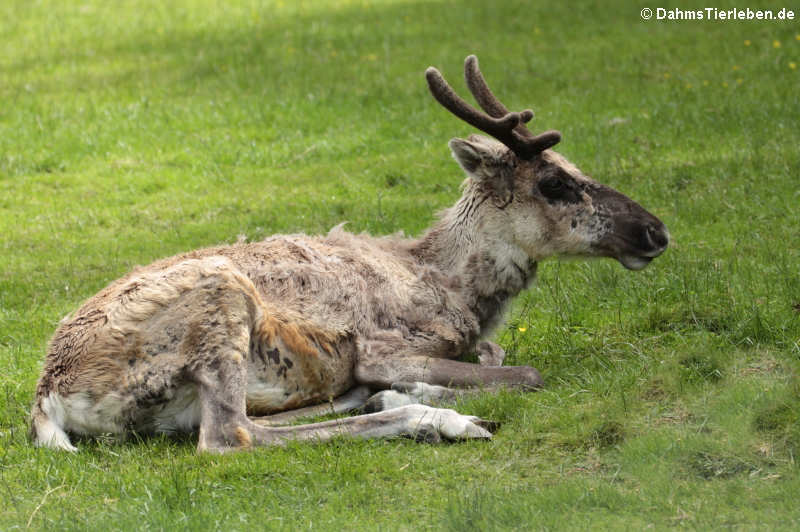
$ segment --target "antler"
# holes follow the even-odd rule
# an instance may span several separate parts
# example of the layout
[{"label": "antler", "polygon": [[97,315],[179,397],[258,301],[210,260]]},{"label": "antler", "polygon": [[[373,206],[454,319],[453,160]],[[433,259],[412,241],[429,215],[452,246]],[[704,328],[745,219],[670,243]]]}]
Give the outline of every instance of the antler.
[{"label": "antler", "polygon": [[524,125],[533,118],[533,112],[528,109],[521,112],[510,112],[493,94],[486,83],[479,69],[476,55],[469,55],[465,61],[465,76],[468,87],[479,104],[487,113],[480,112],[459,97],[435,67],[429,67],[425,74],[431,92],[438,102],[451,112],[471,125],[494,137],[508,147],[521,159],[530,159],[559,142],[561,137],[558,131],[551,130],[535,136]]}]

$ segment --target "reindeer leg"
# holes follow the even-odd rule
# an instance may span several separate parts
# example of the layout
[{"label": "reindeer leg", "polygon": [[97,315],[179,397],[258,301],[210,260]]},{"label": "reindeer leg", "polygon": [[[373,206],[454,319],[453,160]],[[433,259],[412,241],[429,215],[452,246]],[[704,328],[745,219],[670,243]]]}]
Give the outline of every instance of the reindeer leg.
[{"label": "reindeer leg", "polygon": [[358,382],[376,389],[388,389],[396,382],[419,382],[441,386],[464,387],[474,387],[503,385],[525,389],[539,389],[543,382],[539,373],[536,369],[526,366],[484,366],[452,360],[415,355],[381,353],[374,351],[360,358],[356,366],[355,375]]},{"label": "reindeer leg", "polygon": [[286,425],[299,418],[324,415],[329,414],[337,414],[356,410],[364,407],[367,400],[372,394],[371,390],[365,386],[357,386],[341,396],[336,398],[329,403],[324,403],[261,417],[250,417],[251,421],[261,426],[277,426]]},{"label": "reindeer leg", "polygon": [[498,387],[492,386],[477,388],[465,388],[457,389],[436,385],[432,385],[422,382],[397,382],[392,384],[391,389],[378,392],[371,396],[366,402],[363,409],[367,413],[377,412],[412,404],[420,404],[432,406],[440,406],[446,403],[452,403],[459,399],[482,392],[494,392]]},{"label": "reindeer leg", "polygon": [[[376,413],[306,425],[282,427],[264,427],[247,418],[245,406],[246,378],[246,365],[242,356],[250,340],[245,337],[242,342],[220,341],[214,342],[210,335],[202,335],[200,339],[207,353],[201,359],[207,362],[194,370],[193,376],[200,386],[201,416],[198,451],[222,452],[246,448],[255,445],[281,445],[288,441],[324,441],[342,435],[365,438],[385,438],[403,436],[434,442],[444,439],[453,440],[473,438],[491,439],[490,429],[495,425],[473,416],[462,415],[452,410],[434,408],[422,405],[411,405]],[[237,339],[239,335],[235,331],[231,336]]]},{"label": "reindeer leg", "polygon": [[453,410],[436,408],[419,404],[405,406],[380,412],[306,425],[283,427],[257,427],[256,442],[262,444],[282,444],[288,441],[312,441],[323,442],[337,436],[346,436],[364,438],[380,438],[409,437],[428,442],[437,442],[442,440],[481,439],[490,439],[495,424],[473,416],[462,415]]},{"label": "reindeer leg", "polygon": [[363,409],[367,413],[377,412],[412,404],[420,404],[438,407],[466,398],[478,395],[480,393],[493,393],[498,391],[500,387],[495,385],[467,388],[451,388],[419,382],[397,382],[392,384],[391,389],[378,392],[371,396],[366,402]]},{"label": "reindeer leg", "polygon": [[380,337],[362,343],[355,373],[357,381],[380,391],[371,397],[365,406],[365,410],[374,412],[411,404],[436,405],[482,391],[493,391],[502,386],[536,390],[542,386],[542,380],[538,371],[530,367],[499,366],[506,353],[496,344],[489,342],[480,342],[477,349],[481,365],[447,359],[428,357],[417,354],[425,349],[423,345],[415,345],[395,335],[385,334]]},{"label": "reindeer leg", "polygon": [[385,438],[405,436],[431,442],[475,438],[490,439],[493,425],[476,417],[462,415],[452,410],[435,408],[422,405],[411,405],[377,413],[306,425],[282,427],[263,427],[246,418],[245,408],[246,364],[231,353],[220,352],[207,367],[200,370],[196,376],[200,384],[201,418],[198,451],[223,452],[250,447],[254,445],[281,445],[288,441],[324,441],[342,435],[365,438]]},{"label": "reindeer leg", "polygon": [[452,410],[420,405],[410,405],[376,413],[299,426],[265,427],[250,420],[245,415],[244,404],[244,365],[221,364],[215,379],[206,378],[201,392],[202,400],[202,415],[198,447],[199,451],[222,452],[246,448],[255,445],[282,445],[289,441],[308,441],[323,442],[338,436],[373,438],[412,437],[419,440],[430,442],[465,439],[490,439],[494,424],[472,416],[462,415]]},{"label": "reindeer leg", "polygon": [[202,411],[198,451],[223,452],[246,448],[255,445],[282,445],[289,441],[308,441],[323,442],[340,435],[364,438],[388,438],[404,436],[430,442],[465,439],[490,439],[493,424],[473,416],[462,415],[452,410],[420,405],[410,405],[376,413],[299,426],[265,427],[253,422],[246,417],[243,403],[244,393],[243,367],[230,363],[222,363],[216,378],[206,378],[201,389]]}]

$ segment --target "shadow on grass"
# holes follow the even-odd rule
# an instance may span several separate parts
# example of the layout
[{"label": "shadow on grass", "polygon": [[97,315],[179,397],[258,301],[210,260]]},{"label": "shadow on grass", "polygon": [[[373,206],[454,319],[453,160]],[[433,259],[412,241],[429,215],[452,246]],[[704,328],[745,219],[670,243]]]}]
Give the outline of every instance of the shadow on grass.
[{"label": "shadow on grass", "polygon": [[[265,5],[248,17],[224,12],[220,19],[198,27],[181,22],[177,13],[170,13],[167,18],[149,17],[137,14],[138,28],[118,34],[106,34],[80,35],[72,46],[26,57],[6,65],[5,71],[17,78],[17,89],[52,93],[103,90],[132,84],[141,88],[191,91],[203,86],[233,86],[238,91],[252,91],[280,101],[283,95],[314,92],[316,96],[331,91],[343,95],[364,94],[385,89],[384,97],[391,98],[404,91],[408,78],[386,77],[387,73],[413,72],[413,91],[421,88],[422,70],[427,62],[459,60],[466,52],[479,51],[484,45],[468,36],[478,29],[502,34],[501,28],[512,28],[512,33],[526,30],[523,26],[498,17],[496,9],[478,2],[413,1],[395,4],[361,6],[297,8],[295,13],[275,11],[271,5]],[[70,69],[57,76],[46,76],[32,84],[27,73],[47,69],[69,64]],[[421,57],[419,49],[431,49],[430,57]],[[459,24],[452,24],[454,11],[458,12]],[[359,84],[370,79],[368,86]]]}]

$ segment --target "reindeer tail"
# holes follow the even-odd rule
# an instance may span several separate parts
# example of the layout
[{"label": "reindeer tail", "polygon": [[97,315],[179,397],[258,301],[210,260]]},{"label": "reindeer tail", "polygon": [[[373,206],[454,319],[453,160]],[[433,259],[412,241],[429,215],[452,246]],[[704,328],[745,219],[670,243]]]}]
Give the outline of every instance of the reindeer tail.
[{"label": "reindeer tail", "polygon": [[38,447],[45,447],[73,452],[77,451],[76,447],[72,445],[68,436],[62,427],[64,415],[58,416],[59,410],[63,413],[63,409],[57,408],[54,401],[51,401],[52,396],[43,398],[44,397],[38,396],[31,412],[31,424],[30,435],[34,444]]}]

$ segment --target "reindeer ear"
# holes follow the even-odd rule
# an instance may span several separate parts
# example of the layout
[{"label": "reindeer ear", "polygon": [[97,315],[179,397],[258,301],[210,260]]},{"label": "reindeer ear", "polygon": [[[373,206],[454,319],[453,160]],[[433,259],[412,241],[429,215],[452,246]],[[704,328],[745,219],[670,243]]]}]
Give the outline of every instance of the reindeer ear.
[{"label": "reindeer ear", "polygon": [[[449,145],[453,155],[463,169],[474,179],[488,185],[494,192],[495,199],[498,206],[506,206],[513,198],[513,168],[509,166],[508,159],[503,157],[503,153],[507,151],[501,144],[477,135],[472,135],[468,140],[457,138],[450,140]],[[502,147],[502,151],[498,151],[498,146]]]},{"label": "reindeer ear", "polygon": [[475,175],[483,160],[482,152],[486,151],[483,147],[476,143],[466,140],[458,138],[452,138],[448,144],[454,157],[464,170],[471,175]]}]

